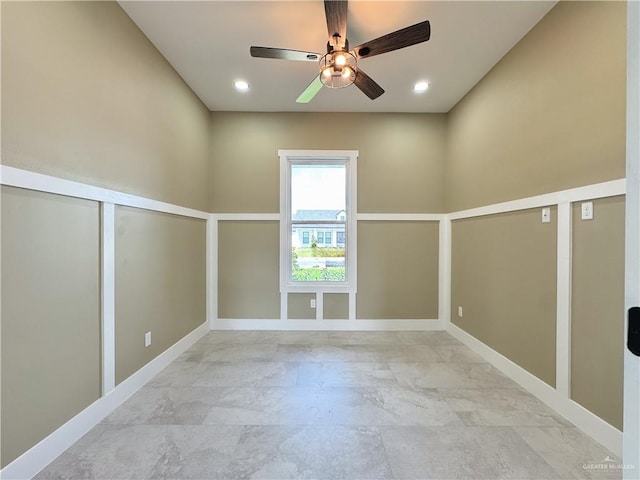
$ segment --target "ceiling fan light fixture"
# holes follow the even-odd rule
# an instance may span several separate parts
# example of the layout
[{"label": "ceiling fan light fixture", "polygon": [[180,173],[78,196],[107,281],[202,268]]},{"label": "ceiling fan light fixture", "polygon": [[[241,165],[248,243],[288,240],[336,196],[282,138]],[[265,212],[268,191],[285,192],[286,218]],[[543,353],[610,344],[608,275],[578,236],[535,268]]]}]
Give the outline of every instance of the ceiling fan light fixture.
[{"label": "ceiling fan light fixture", "polygon": [[355,56],[348,52],[344,51],[333,51],[321,57],[320,62],[320,70],[321,74],[320,78],[323,84],[330,88],[344,88],[354,83],[356,77],[357,67],[357,61]]}]

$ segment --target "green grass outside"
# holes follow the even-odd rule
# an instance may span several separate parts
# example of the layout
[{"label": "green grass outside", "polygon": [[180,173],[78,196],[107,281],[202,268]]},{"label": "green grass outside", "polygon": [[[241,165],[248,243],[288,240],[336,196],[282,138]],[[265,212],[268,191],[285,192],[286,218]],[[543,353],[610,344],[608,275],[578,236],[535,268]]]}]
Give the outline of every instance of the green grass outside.
[{"label": "green grass outside", "polygon": [[316,281],[345,281],[345,267],[328,267],[326,268],[296,268],[292,273],[292,277],[293,281],[313,282]]}]

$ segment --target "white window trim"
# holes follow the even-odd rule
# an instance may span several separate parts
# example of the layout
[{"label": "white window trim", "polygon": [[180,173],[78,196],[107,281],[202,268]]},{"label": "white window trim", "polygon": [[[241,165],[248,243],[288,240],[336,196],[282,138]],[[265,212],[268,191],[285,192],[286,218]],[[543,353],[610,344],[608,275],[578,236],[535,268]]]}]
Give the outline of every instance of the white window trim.
[{"label": "white window trim", "polygon": [[[279,150],[278,154],[280,158],[280,293],[356,293],[357,289],[357,162],[359,152],[355,150]],[[332,285],[330,282],[306,282],[302,284],[291,282],[289,267],[291,244],[291,236],[288,216],[290,211],[290,173],[289,164],[290,160],[307,160],[311,161],[320,159],[346,161],[346,177],[347,187],[345,232],[348,244],[348,249],[346,257],[347,281]]]}]

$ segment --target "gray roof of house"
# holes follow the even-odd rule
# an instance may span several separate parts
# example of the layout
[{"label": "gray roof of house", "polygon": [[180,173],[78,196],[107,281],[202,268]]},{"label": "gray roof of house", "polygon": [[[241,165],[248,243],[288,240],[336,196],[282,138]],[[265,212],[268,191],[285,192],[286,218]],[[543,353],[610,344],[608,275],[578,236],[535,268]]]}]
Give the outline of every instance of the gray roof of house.
[{"label": "gray roof of house", "polygon": [[292,220],[335,220],[338,214],[345,210],[297,210],[292,216]]}]

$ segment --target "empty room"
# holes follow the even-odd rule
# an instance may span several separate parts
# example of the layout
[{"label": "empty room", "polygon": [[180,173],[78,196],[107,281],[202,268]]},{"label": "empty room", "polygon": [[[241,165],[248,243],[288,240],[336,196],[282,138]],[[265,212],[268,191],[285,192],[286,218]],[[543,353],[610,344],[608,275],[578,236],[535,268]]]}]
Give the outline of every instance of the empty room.
[{"label": "empty room", "polygon": [[1,338],[0,479],[640,479],[640,3],[619,1],[120,1],[1,1],[0,330]]}]

